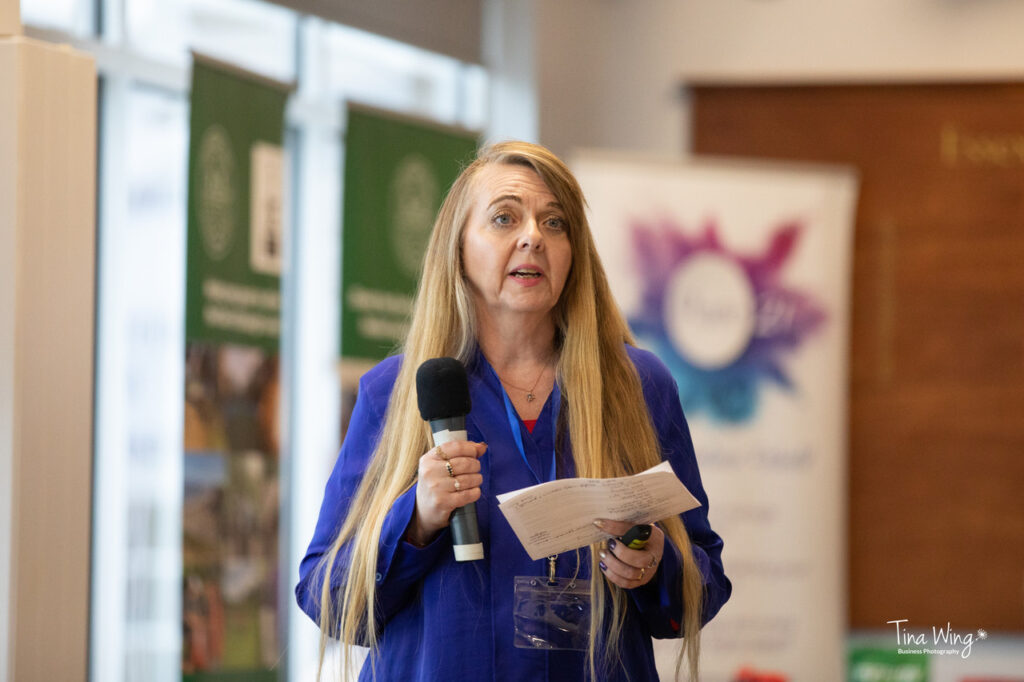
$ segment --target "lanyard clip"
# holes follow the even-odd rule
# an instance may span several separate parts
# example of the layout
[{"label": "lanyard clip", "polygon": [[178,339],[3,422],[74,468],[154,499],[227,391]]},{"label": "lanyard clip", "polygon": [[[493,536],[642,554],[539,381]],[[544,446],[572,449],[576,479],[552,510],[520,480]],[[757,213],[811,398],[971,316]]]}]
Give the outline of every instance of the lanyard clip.
[{"label": "lanyard clip", "polygon": [[548,585],[557,585],[556,572],[556,567],[557,555],[552,555],[548,557],[549,566]]}]

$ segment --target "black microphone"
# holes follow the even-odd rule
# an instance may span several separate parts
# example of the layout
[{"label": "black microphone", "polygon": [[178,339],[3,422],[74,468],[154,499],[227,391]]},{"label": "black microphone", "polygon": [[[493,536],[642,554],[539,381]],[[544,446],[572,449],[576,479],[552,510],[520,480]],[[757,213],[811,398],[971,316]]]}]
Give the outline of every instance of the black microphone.
[{"label": "black microphone", "polygon": [[[468,439],[465,427],[465,416],[471,411],[471,403],[466,372],[462,364],[451,356],[426,360],[417,370],[416,383],[418,407],[422,418],[429,422],[435,446],[452,441],[464,441]],[[484,559],[484,552],[479,533],[475,503],[471,503],[453,510],[450,521],[455,557],[456,561],[468,561]]]}]

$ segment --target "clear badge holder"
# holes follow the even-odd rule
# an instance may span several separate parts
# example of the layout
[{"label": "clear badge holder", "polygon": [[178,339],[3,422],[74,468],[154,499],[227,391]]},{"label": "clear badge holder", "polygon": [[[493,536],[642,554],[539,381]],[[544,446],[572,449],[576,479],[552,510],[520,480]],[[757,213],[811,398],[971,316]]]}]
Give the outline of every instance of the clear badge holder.
[{"label": "clear badge holder", "polygon": [[567,650],[586,651],[588,643],[590,620],[590,581],[570,578],[515,576],[513,613],[514,623],[514,645],[518,648],[549,650]]}]

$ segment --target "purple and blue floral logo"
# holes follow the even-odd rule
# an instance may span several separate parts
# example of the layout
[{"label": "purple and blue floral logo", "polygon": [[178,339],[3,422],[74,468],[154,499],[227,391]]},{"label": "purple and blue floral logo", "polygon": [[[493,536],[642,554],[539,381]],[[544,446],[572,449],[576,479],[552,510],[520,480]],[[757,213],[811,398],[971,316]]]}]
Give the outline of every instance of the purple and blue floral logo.
[{"label": "purple and blue floral logo", "polygon": [[826,322],[826,315],[821,304],[810,295],[785,285],[783,271],[798,245],[803,227],[797,220],[774,228],[761,254],[738,254],[723,244],[714,221],[707,222],[700,233],[692,237],[671,219],[654,223],[635,221],[631,226],[635,267],[643,282],[639,308],[629,321],[636,336],[664,360],[677,380],[684,409],[689,415],[701,413],[718,422],[741,423],[756,415],[760,393],[769,384],[788,392],[796,390],[782,361]]}]

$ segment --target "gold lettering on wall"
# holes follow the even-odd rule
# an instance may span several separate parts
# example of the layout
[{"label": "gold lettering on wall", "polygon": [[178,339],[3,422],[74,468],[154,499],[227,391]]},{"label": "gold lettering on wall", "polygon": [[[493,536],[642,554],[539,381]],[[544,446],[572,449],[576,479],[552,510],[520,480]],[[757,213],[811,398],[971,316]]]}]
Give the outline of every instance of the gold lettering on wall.
[{"label": "gold lettering on wall", "polygon": [[951,123],[945,123],[940,132],[940,153],[943,164],[950,167],[966,164],[976,166],[989,166],[1005,168],[1024,166],[1024,133],[980,132],[964,130]]}]

